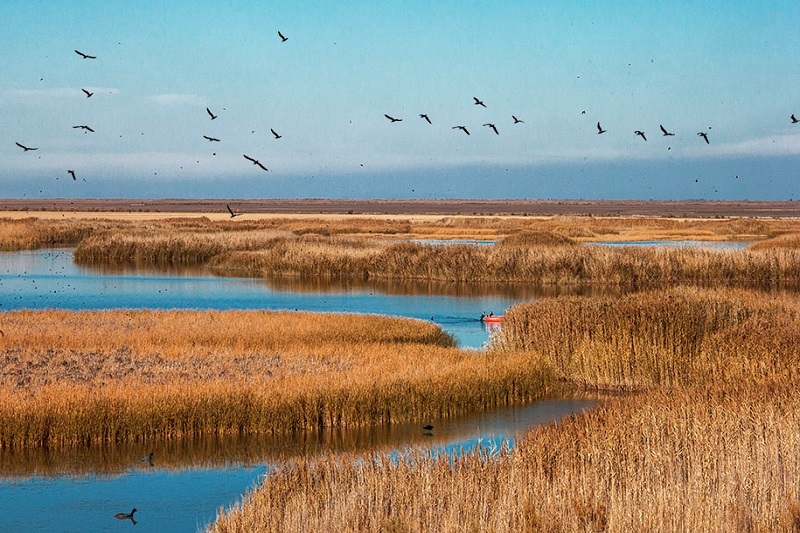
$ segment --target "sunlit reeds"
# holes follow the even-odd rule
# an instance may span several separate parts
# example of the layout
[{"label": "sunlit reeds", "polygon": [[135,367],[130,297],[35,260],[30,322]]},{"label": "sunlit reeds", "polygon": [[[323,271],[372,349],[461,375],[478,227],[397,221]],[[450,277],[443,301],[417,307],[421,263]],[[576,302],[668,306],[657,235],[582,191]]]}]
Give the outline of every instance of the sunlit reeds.
[{"label": "sunlit reeds", "polygon": [[293,461],[269,475],[244,501],[241,507],[219,515],[210,532],[277,531],[490,531],[617,532],[640,531],[794,531],[800,520],[800,496],[796,481],[800,476],[800,398],[793,389],[745,387],[729,390],[674,389],[621,400],[546,427],[536,428],[511,452],[442,459],[421,450],[404,456],[344,457]]},{"label": "sunlit reeds", "polygon": [[506,315],[502,330],[496,339],[497,345],[517,350],[531,350],[540,353],[562,379],[592,388],[631,390],[661,386],[750,383],[795,382],[800,374],[800,306],[795,298],[786,296],[766,296],[761,293],[739,290],[714,290],[682,287],[675,289],[644,292],[625,296],[592,298],[572,297],[547,298],[513,307]]},{"label": "sunlit reeds", "polygon": [[52,311],[19,311],[2,314],[0,385],[0,448],[50,447],[161,440],[192,436],[279,433],[323,427],[350,427],[437,418],[535,399],[549,392],[552,380],[532,363],[530,354],[496,357],[454,348],[452,338],[431,322],[375,316],[243,311],[116,311],[94,312]]}]

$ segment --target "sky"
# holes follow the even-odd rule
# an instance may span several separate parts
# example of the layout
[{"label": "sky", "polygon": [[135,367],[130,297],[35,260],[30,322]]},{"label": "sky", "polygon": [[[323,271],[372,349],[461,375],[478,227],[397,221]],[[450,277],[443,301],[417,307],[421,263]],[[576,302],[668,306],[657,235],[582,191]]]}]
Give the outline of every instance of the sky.
[{"label": "sky", "polygon": [[[590,2],[578,1],[294,2],[197,0],[190,2],[4,0],[0,6],[0,46],[0,198],[412,198],[800,200],[800,126],[789,118],[800,115],[800,3],[795,0],[752,1]],[[75,50],[97,57],[84,60]],[[257,159],[267,171],[244,158]]]}]

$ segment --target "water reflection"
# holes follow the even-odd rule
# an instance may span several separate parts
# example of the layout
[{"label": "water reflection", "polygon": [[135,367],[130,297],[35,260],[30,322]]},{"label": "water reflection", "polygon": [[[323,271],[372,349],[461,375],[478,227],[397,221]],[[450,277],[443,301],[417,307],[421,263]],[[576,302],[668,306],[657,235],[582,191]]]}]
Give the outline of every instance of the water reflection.
[{"label": "water reflection", "polygon": [[153,465],[140,459],[151,450],[143,446],[95,449],[57,454],[43,451],[0,455],[0,468],[5,479],[0,484],[4,507],[0,517],[0,531],[101,531],[120,526],[113,515],[137,507],[137,531],[196,531],[211,523],[219,508],[232,505],[271,468],[290,457],[324,455],[332,452],[371,453],[382,451],[391,453],[412,446],[452,453],[481,446],[491,450],[514,444],[516,438],[535,425],[550,423],[596,405],[597,398],[554,399],[466,416],[433,421],[433,429],[427,432],[418,424],[306,433],[280,437],[182,440],[153,447]]}]

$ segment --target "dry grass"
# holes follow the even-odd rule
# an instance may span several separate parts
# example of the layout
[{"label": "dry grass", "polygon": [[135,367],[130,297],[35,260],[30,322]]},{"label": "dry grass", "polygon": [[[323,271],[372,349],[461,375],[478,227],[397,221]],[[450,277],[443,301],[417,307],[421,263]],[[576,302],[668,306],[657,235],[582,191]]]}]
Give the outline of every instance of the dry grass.
[{"label": "dry grass", "polygon": [[414,320],[374,316],[244,311],[108,311],[102,312],[22,311],[1,314],[4,336],[0,336],[0,448],[11,449],[121,443],[212,435],[279,433],[322,427],[346,427],[437,418],[535,399],[548,392],[548,377],[535,369],[526,353],[510,357],[487,357],[452,348],[453,340],[433,324]]},{"label": "dry grass", "polygon": [[623,400],[547,427],[534,429],[513,451],[493,456],[484,454],[444,460],[431,457],[425,452],[408,453],[402,461],[385,455],[364,458],[334,457],[319,461],[295,460],[268,476],[259,488],[247,495],[241,507],[220,515],[209,530],[217,533],[263,531],[426,531],[449,532],[474,531],[546,531],[557,532],[594,531],[624,532],[633,531],[793,531],[797,528],[800,493],[796,481],[800,476],[800,399],[793,389],[766,389],[745,387],[733,390],[671,390]]},{"label": "dry grass", "polygon": [[248,494],[241,507],[219,515],[212,532],[273,531],[613,531],[794,531],[800,523],[800,431],[800,373],[800,307],[795,296],[766,297],[752,292],[681,288],[614,299],[554,298],[514,308],[507,316],[496,355],[509,348],[540,354],[561,378],[595,387],[624,387],[648,390],[637,395],[621,397],[598,409],[543,428],[536,428],[512,451],[443,459],[418,450],[404,456],[342,457],[294,461],[263,480],[263,485]]},{"label": "dry grass", "polygon": [[609,297],[591,298],[573,297],[547,298],[531,303],[516,306],[507,312],[501,333],[496,339],[498,346],[516,350],[528,350],[540,353],[560,378],[591,388],[631,390],[664,386],[702,386],[706,384],[724,385],[740,383],[796,383],[800,374],[800,308],[796,296],[770,296],[745,290],[713,290],[682,287],[674,289],[639,293],[617,298]]}]

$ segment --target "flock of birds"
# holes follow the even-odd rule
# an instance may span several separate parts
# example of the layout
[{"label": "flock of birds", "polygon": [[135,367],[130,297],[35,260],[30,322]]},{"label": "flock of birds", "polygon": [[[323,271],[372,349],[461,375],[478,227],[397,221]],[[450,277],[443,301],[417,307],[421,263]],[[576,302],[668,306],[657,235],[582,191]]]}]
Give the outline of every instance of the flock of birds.
[{"label": "flock of birds", "polygon": [[[257,159],[246,154],[242,156],[263,171],[269,171],[269,169]],[[84,60],[96,60],[98,56],[85,53],[75,48],[74,52]],[[84,131],[84,133],[95,133],[95,129],[85,124],[71,126],[74,129],[79,129]],[[20,142],[14,143],[25,152],[40,150],[39,147],[29,146]],[[211,121],[218,119],[218,115],[213,112],[208,106],[206,111]],[[204,135],[201,137],[210,142],[221,142],[221,138]],[[77,181],[76,169],[67,169],[67,174],[71,177],[73,181]],[[87,98],[91,98],[95,93],[90,91],[85,88],[80,89]],[[282,135],[278,133],[275,129],[269,128],[275,140],[282,138]],[[278,30],[278,36],[281,42],[285,42],[289,39]],[[232,218],[242,213],[235,213],[228,205],[228,209]]]},{"label": "flock of birds", "polygon": [[[270,170],[262,162],[248,154],[242,154],[244,159],[265,172]],[[483,122],[482,127],[489,128],[496,136],[501,134],[496,122]],[[98,56],[85,53],[75,48],[74,52],[81,58],[85,60],[96,60]],[[81,130],[85,133],[96,133],[93,128],[85,124],[73,125],[72,128]],[[471,135],[470,130],[463,124],[452,125],[451,129],[460,131],[467,135]],[[20,142],[15,144],[25,152],[36,151],[39,147],[29,146]],[[222,141],[219,137],[203,134],[202,138],[211,143],[218,143]],[[401,123],[404,119],[388,114],[383,115],[391,123]],[[664,126],[659,124],[662,136],[667,137],[674,137],[675,133],[667,130]],[[484,108],[488,108],[485,102],[477,97],[473,97],[473,105]],[[702,131],[696,133],[706,144],[710,144],[708,132]],[[418,117],[432,126],[433,122],[427,113],[419,113]],[[206,112],[211,121],[216,120],[219,116],[206,106]],[[647,142],[646,133],[642,130],[636,130],[632,133]],[[67,173],[73,181],[77,181],[77,174],[75,169],[67,169]],[[523,124],[525,121],[511,114],[512,125]],[[597,134],[603,134],[607,132],[598,120],[596,124]],[[92,97],[95,93],[85,88],[80,88],[87,99]],[[289,39],[279,30],[277,34],[280,42],[285,43]],[[238,216],[242,214],[231,209],[230,206],[226,206],[231,218]],[[275,140],[281,139],[282,135],[271,128],[270,130]],[[790,117],[792,125],[800,122],[793,113]],[[581,113],[586,115],[586,110]]]}]

